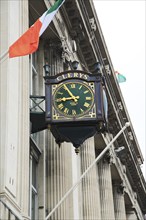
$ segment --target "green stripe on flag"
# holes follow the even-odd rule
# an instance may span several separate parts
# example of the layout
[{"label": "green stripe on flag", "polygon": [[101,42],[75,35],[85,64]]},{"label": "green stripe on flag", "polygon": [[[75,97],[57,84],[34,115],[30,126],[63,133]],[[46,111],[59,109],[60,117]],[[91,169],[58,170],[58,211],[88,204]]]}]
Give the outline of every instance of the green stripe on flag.
[{"label": "green stripe on flag", "polygon": [[119,83],[125,82],[126,81],[126,77],[121,74],[117,71],[115,71],[116,77]]},{"label": "green stripe on flag", "polygon": [[126,80],[126,79],[123,75],[119,74],[117,74],[117,78],[119,83],[125,82]]},{"label": "green stripe on flag", "polygon": [[51,8],[47,11],[46,15],[47,15],[52,12],[56,10],[57,10],[64,0],[57,0]]}]

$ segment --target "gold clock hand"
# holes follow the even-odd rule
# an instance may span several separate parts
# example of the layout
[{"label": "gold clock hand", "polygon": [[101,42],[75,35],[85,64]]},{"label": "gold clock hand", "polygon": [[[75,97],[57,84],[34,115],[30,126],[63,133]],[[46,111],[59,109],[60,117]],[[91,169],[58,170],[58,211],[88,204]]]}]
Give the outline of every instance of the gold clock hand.
[{"label": "gold clock hand", "polygon": [[72,100],[72,99],[76,100],[74,99],[79,99],[79,96],[76,96],[72,97],[65,97],[61,98],[61,101]]},{"label": "gold clock hand", "polygon": [[65,84],[64,87],[65,89],[74,100],[76,103],[77,101],[77,99],[75,97],[71,92]]}]

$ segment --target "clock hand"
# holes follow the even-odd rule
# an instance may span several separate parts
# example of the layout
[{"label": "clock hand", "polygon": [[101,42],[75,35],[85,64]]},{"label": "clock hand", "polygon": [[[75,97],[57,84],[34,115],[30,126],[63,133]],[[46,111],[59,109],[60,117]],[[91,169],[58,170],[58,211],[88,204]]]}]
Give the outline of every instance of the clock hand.
[{"label": "clock hand", "polygon": [[77,101],[76,97],[71,93],[71,92],[65,84],[64,86],[65,90],[67,91],[72,98],[72,100],[73,98],[76,103]]},{"label": "clock hand", "polygon": [[71,100],[75,98],[75,99],[79,99],[79,96],[74,96],[74,98],[72,97],[67,97],[59,98],[55,101],[59,102],[69,100]]},{"label": "clock hand", "polygon": [[73,99],[76,100],[74,99],[79,99],[79,96],[76,96],[72,97],[65,97],[61,98],[61,101],[64,101]]}]

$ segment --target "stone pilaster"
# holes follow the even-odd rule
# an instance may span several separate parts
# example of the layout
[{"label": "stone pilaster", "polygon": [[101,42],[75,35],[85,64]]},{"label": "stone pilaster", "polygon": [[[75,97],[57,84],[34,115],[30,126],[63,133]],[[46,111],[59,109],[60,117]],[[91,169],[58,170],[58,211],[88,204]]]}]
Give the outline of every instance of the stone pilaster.
[{"label": "stone pilaster", "polygon": [[115,219],[118,220],[126,220],[125,204],[124,197],[124,186],[122,184],[114,183],[113,188],[114,201],[115,215]]},{"label": "stone pilaster", "polygon": [[[29,126],[29,113],[30,115],[29,108],[29,58],[28,56],[20,58],[20,62],[19,67],[20,69],[18,73],[19,75],[19,101],[18,99],[19,107],[19,125],[20,133],[18,137],[19,137],[19,144],[20,148],[19,153],[18,172],[21,174],[17,176],[20,178],[19,185],[18,193],[21,206],[21,212],[24,219],[29,219],[28,215],[29,211],[29,194],[30,196],[29,189],[29,163],[30,157],[29,152],[30,154],[29,137],[30,133]],[[20,15],[19,13],[20,19],[20,27],[19,27],[22,33],[18,35],[21,35],[26,30],[28,29],[29,25],[28,19],[29,15],[28,8],[28,0],[26,1],[21,1],[20,4]]]},{"label": "stone pilaster", "polygon": [[[7,109],[6,111],[8,101],[7,96],[8,98],[8,60],[7,56],[5,57],[4,57],[2,61],[0,61],[0,106],[0,179],[1,177],[0,184],[0,193],[2,193],[4,192],[5,184],[5,180],[6,174],[5,170],[6,158],[6,152],[7,128]],[[0,43],[1,47],[0,51],[0,55],[4,54],[7,51],[8,47],[8,8],[9,2],[7,1],[0,1],[0,27],[2,31],[1,30],[0,37]],[[6,22],[1,22],[4,21]]]},{"label": "stone pilaster", "polygon": [[[3,199],[5,199],[5,203],[13,208],[16,208],[19,213],[21,212],[25,219],[28,218],[29,200],[29,130],[29,63],[28,56],[26,57],[9,59],[7,54],[7,56],[5,56],[0,64],[0,95],[1,93],[0,104],[1,107],[0,112],[0,133],[0,141],[1,139],[0,148],[0,157],[2,156],[2,160],[0,159],[0,175],[1,179],[0,184],[0,191],[3,195]],[[2,26],[0,37],[1,53],[8,51],[9,46],[20,37],[23,32],[27,29],[29,25],[28,18],[28,0],[24,1],[0,1],[0,18]],[[7,219],[6,215],[4,219]]]},{"label": "stone pilaster", "polygon": [[[95,165],[82,180],[82,203],[83,207],[82,216],[84,220],[94,219],[99,220],[101,220],[100,209],[100,203],[99,190],[98,179],[97,174],[98,176],[97,166]],[[81,160],[81,171],[82,173],[86,171],[86,170],[95,159],[95,154],[94,139],[93,137],[89,139],[81,146],[79,156],[80,154]]]},{"label": "stone pilaster", "polygon": [[111,172],[110,163],[109,159],[105,158],[104,158],[99,162],[98,166],[99,182],[100,197],[101,207],[101,219],[104,220],[109,220],[109,219],[113,220],[115,219],[114,212],[114,207],[113,196],[112,185]]}]

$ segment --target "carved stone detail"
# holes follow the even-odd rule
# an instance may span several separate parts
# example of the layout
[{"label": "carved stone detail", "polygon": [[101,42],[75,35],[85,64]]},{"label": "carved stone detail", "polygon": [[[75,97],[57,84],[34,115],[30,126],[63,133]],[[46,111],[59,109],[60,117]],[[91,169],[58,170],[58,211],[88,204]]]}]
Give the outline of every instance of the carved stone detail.
[{"label": "carved stone detail", "polygon": [[104,157],[103,160],[103,162],[108,162],[110,164],[115,164],[116,162],[115,157],[111,149],[108,151],[107,152]]},{"label": "carved stone detail", "polygon": [[109,65],[105,65],[105,69],[107,74],[110,75],[111,75],[111,71]]},{"label": "carved stone detail", "polygon": [[91,29],[94,31],[96,31],[96,27],[97,28],[95,23],[95,19],[94,18],[90,18],[92,19],[89,19],[89,21],[91,25]]},{"label": "carved stone detail", "polygon": [[120,183],[115,183],[113,184],[116,189],[117,193],[122,194],[122,196],[125,192],[125,189],[126,187],[124,183],[122,182]]},{"label": "carved stone detail", "polygon": [[69,49],[66,38],[64,37],[61,38],[61,39],[63,51],[62,52],[62,58],[64,62],[66,61],[70,62],[68,61],[71,61],[71,56],[73,52]]},{"label": "carved stone detail", "polygon": [[124,165],[122,166],[123,170],[123,173],[126,174],[126,166]]},{"label": "carved stone detail", "polygon": [[128,132],[128,137],[129,135],[130,140],[133,140],[133,137],[132,132]]},{"label": "carved stone detail", "polygon": [[123,106],[121,102],[119,100],[118,105],[119,109],[122,110],[123,110]]}]

